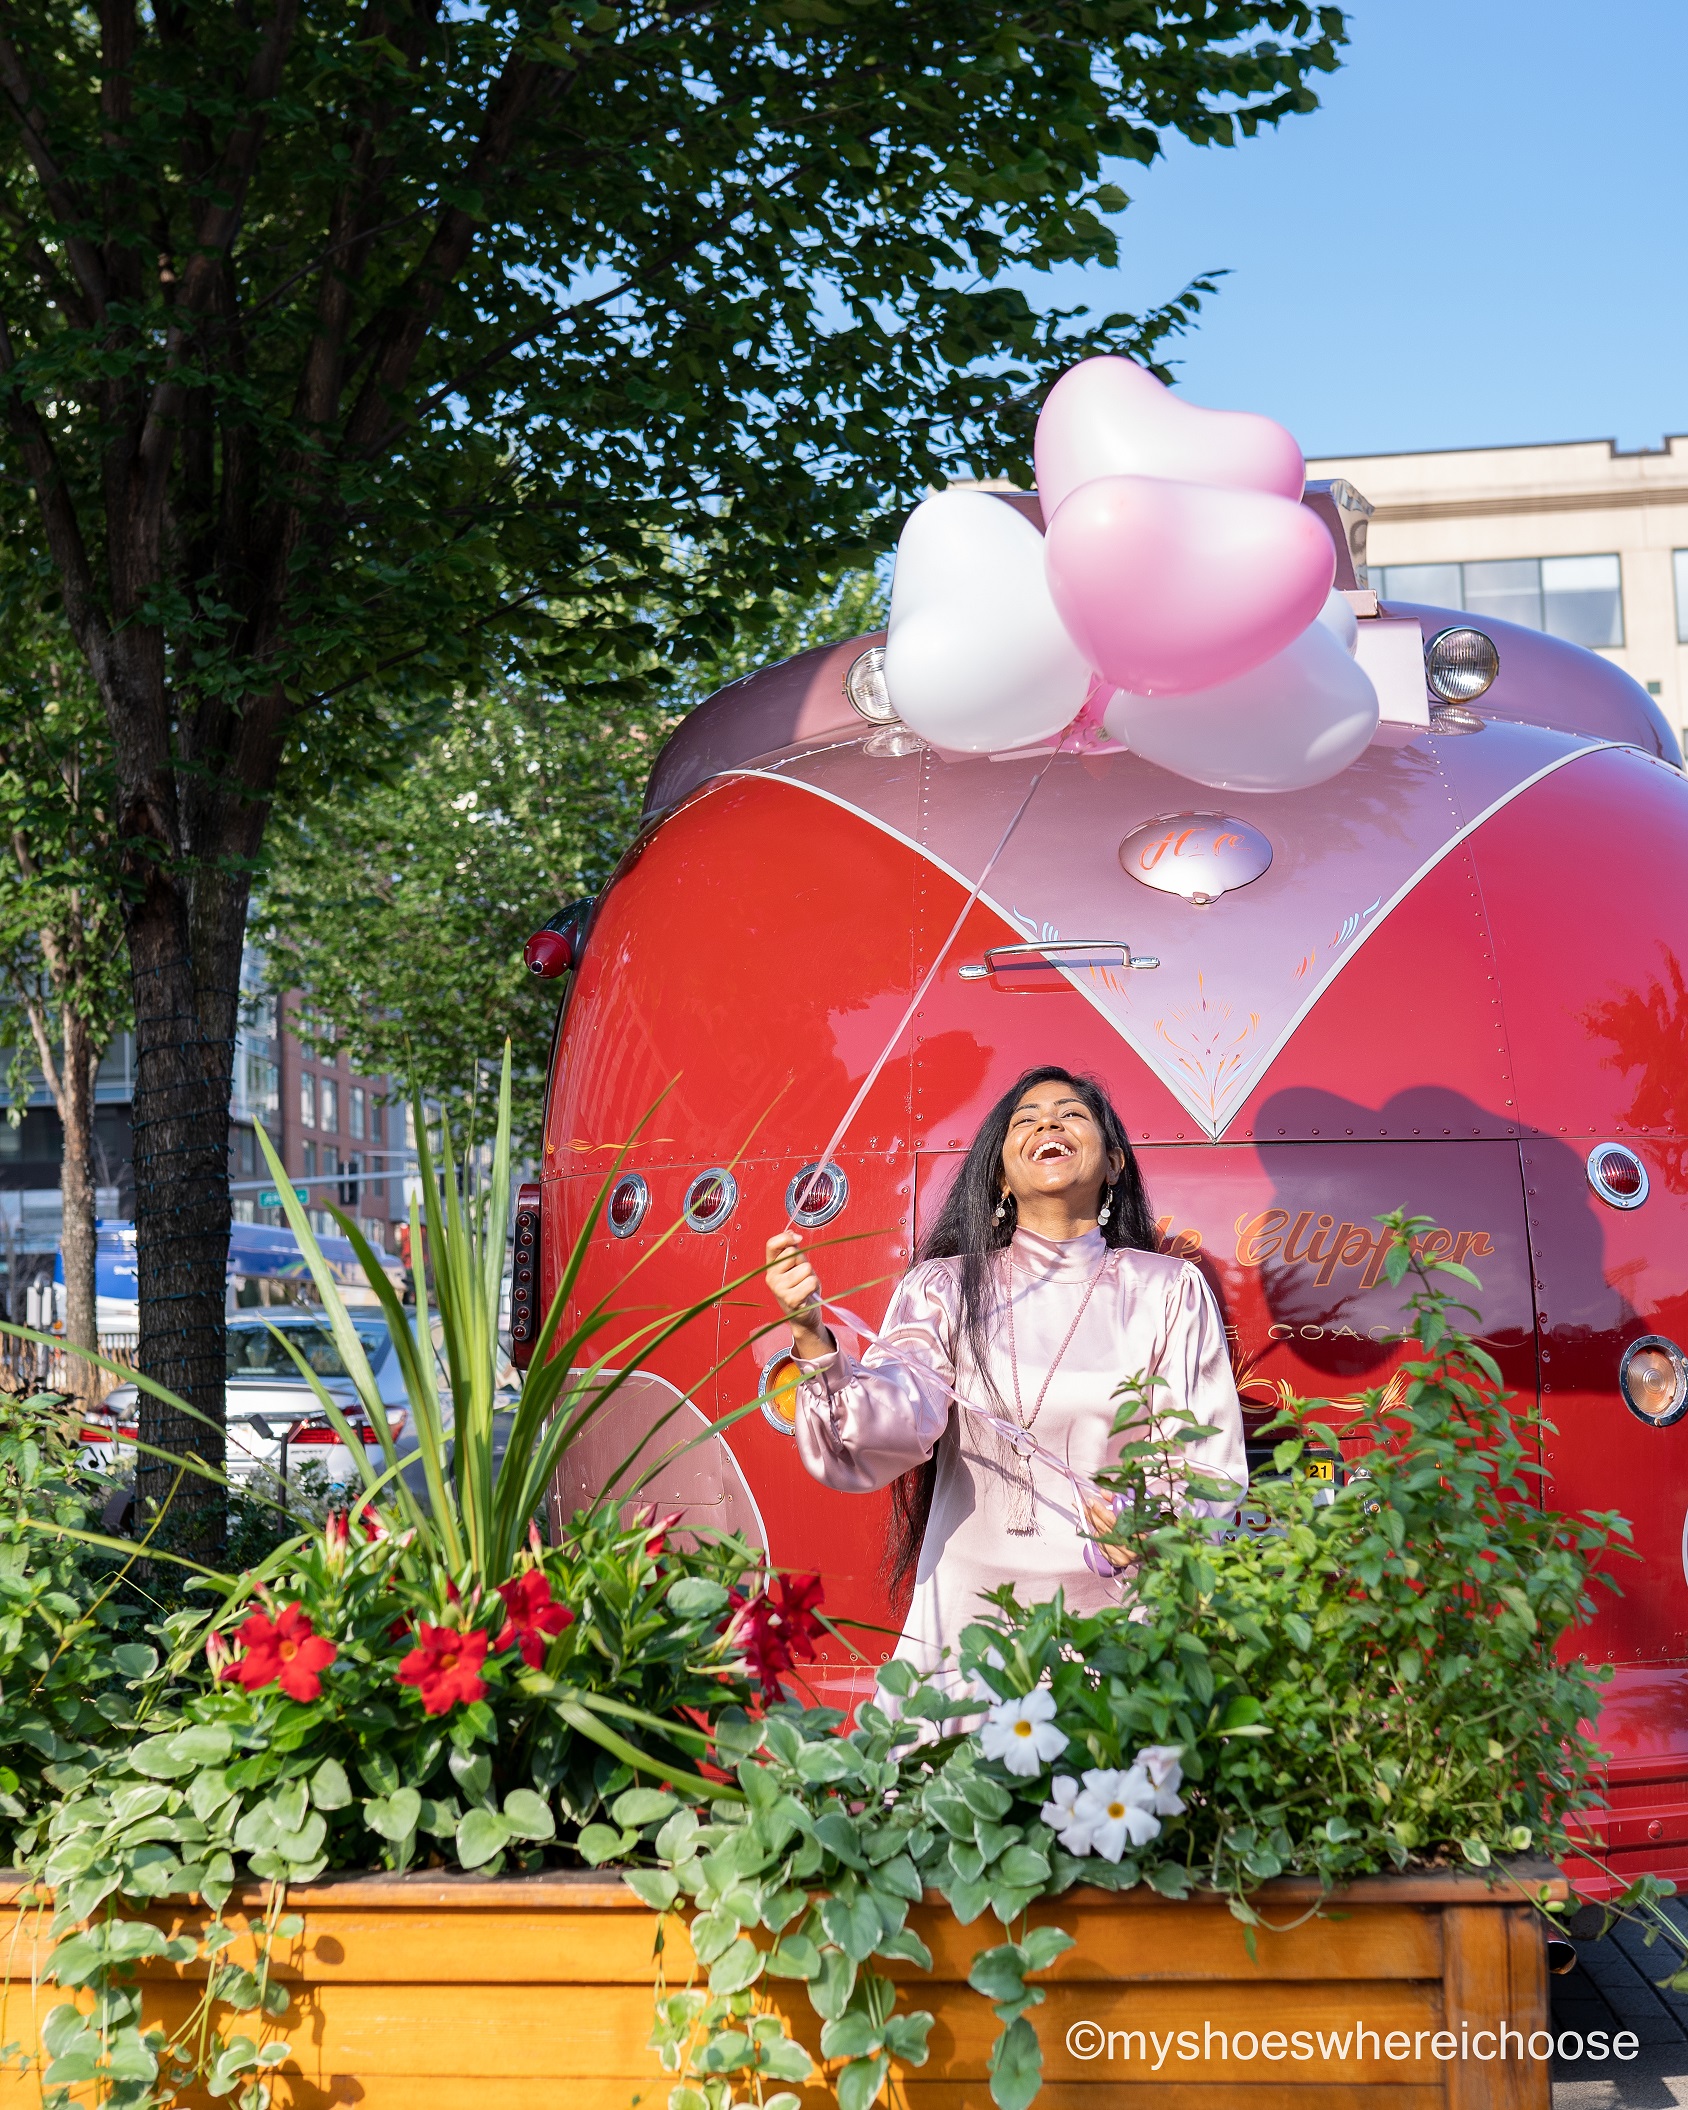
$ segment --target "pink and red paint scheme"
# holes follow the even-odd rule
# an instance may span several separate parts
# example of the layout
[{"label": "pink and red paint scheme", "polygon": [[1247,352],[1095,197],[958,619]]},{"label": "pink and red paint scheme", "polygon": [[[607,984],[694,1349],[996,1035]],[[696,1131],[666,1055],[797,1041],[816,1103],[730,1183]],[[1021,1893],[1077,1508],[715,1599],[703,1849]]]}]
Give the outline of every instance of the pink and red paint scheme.
[{"label": "pink and red paint scheme", "polygon": [[[1688,1875],[1688,1426],[1647,1427],[1619,1396],[1619,1356],[1641,1334],[1688,1338],[1688,794],[1672,737],[1641,688],[1596,656],[1531,631],[1487,623],[1502,659],[1478,732],[1379,746],[1317,789],[1277,797],[1207,793],[1124,752],[1058,756],[915,1019],[839,1150],[848,1206],[812,1237],[831,1292],[873,1321],[981,1114],[1021,1068],[1052,1060],[1099,1074],[1126,1115],[1168,1243],[1200,1260],[1224,1311],[1246,1397],[1264,1412],[1278,1384],[1326,1398],[1384,1379],[1400,1300],[1378,1273],[1377,1215],[1400,1204],[1437,1221],[1441,1245],[1481,1275],[1484,1336],[1517,1391],[1540,1396],[1555,1431],[1541,1438],[1553,1502],[1626,1512],[1641,1554],[1582,1641],[1589,1658],[1614,1665],[1599,1731],[1613,1758],[1604,1848],[1619,1871]],[[649,1211],[629,1236],[598,1228],[581,1298],[665,1308],[754,1269],[800,1168],[814,1161],[927,968],[1041,757],[992,760],[875,752],[842,687],[862,638],[740,680],[692,712],[655,765],[645,831],[599,902],[560,1023],[543,1145],[541,1304],[620,1139],[667,1093],[627,1161],[648,1187]],[[809,1480],[773,1409],[689,1458],[680,1502],[761,1535],[776,1564],[823,1573],[829,1612],[896,1628],[880,1577],[888,1498],[842,1496]],[[776,1345],[738,1346],[769,1314],[757,1281],[659,1356],[625,1414],[686,1398],[689,1426],[745,1403]],[[1272,847],[1264,874],[1204,906],[1141,883],[1121,867],[1122,840],[1164,819],[1164,858],[1178,855],[1192,813],[1249,823]],[[1113,942],[1156,967],[1076,963],[1028,975],[979,973],[987,948],[1066,938]],[[1616,1140],[1639,1154],[1651,1181],[1643,1207],[1609,1207],[1589,1186],[1588,1152]],[[714,1230],[668,1232],[700,1171],[730,1166],[738,1196]],[[836,1652],[812,1680],[821,1697],[848,1701],[864,1675]],[[1431,636],[1457,615],[1398,607]]]}]

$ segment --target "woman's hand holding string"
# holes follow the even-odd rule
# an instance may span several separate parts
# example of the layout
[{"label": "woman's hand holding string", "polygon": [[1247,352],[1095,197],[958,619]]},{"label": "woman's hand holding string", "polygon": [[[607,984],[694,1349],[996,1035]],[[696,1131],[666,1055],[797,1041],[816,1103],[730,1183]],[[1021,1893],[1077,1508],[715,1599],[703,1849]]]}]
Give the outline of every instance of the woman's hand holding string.
[{"label": "woman's hand holding string", "polygon": [[1081,1494],[1084,1511],[1099,1551],[1117,1573],[1129,1572],[1136,1567],[1136,1557],[1130,1549],[1110,1539],[1118,1523],[1118,1514],[1112,1497],[1097,1491],[1088,1491]]},{"label": "woman's hand holding string", "polygon": [[822,1320],[821,1303],[822,1293],[818,1275],[802,1247],[801,1235],[788,1229],[768,1240],[766,1251],[767,1266],[765,1277],[769,1290],[791,1324],[793,1352],[800,1361],[815,1361],[832,1354],[836,1344]]}]

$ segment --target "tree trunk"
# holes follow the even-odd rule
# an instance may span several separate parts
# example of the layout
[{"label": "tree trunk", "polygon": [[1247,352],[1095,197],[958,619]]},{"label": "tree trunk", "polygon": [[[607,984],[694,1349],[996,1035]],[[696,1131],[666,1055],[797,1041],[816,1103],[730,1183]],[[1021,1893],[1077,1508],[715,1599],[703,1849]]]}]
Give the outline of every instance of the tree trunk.
[{"label": "tree trunk", "polygon": [[[60,1109],[63,1138],[61,1168],[62,1229],[61,1242],[66,1292],[65,1335],[68,1346],[97,1350],[95,1195],[93,1168],[93,1065],[87,1021],[72,1001],[62,1002],[62,1095]],[[96,1398],[100,1390],[100,1373],[95,1365],[74,1356],[67,1358],[67,1385],[80,1398]]]},{"label": "tree trunk", "polygon": [[[220,1471],[224,1463],[225,1285],[230,1223],[228,1136],[240,956],[246,911],[246,885],[200,867],[191,882],[155,871],[127,920],[134,999],[136,1062],[133,1126],[141,1369],[195,1407],[201,1421],[142,1393],[140,1439],[181,1456],[192,1452]],[[197,1558],[216,1560],[225,1538],[226,1492],[217,1484],[188,1473],[177,1490],[159,1542]],[[169,1494],[177,1469],[142,1452],[138,1461],[137,1482],[143,1526]]]}]

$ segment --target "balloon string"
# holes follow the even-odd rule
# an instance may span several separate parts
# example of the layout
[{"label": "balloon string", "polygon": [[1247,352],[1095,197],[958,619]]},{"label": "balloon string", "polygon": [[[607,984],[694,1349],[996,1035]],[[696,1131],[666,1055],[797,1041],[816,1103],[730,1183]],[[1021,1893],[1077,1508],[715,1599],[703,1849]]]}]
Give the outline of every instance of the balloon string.
[{"label": "balloon string", "polygon": [[1066,750],[1068,740],[1084,722],[1083,708],[1035,776],[967,896],[961,910],[905,1010],[846,1109],[818,1161],[816,1171],[800,1193],[794,1193],[792,1211],[788,1215],[784,1229],[792,1229],[796,1210],[802,1207],[812,1181],[820,1179],[925,998],[960,935],[987,882],[1055,759]]}]

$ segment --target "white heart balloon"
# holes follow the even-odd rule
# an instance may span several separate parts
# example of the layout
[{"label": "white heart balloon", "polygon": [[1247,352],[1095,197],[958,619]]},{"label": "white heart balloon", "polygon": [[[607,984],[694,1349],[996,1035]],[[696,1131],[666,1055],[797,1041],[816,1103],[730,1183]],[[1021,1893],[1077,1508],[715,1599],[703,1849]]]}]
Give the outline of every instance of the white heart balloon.
[{"label": "white heart balloon", "polygon": [[981,754],[1026,746],[1052,737],[1071,721],[1085,701],[1092,671],[1070,639],[1052,602],[1045,577],[1043,537],[1016,509],[987,493],[952,489],[929,497],[913,511],[898,541],[883,671],[890,700],[905,724],[938,747]]},{"label": "white heart balloon", "polygon": [[1344,645],[1339,616],[1328,606],[1290,645],[1254,670],[1229,682],[1180,696],[1150,698],[1122,692],[1110,701],[1104,721],[1107,732],[1150,762],[1209,787],[1236,792],[1285,792],[1308,788],[1338,774],[1364,752],[1377,730],[1380,709],[1373,684]]},{"label": "white heart balloon", "polygon": [[1209,410],[1181,399],[1135,362],[1116,356],[1099,356],[1078,363],[1055,383],[1041,408],[1034,443],[1038,493],[1048,521],[1075,489],[1101,476],[1128,475],[1260,491],[1299,501],[1306,467],[1294,437],[1275,421],[1254,413]]},{"label": "white heart balloon", "polygon": [[1317,619],[1336,636],[1351,656],[1356,652],[1358,641],[1358,622],[1352,606],[1345,592],[1333,587],[1328,594]]}]

